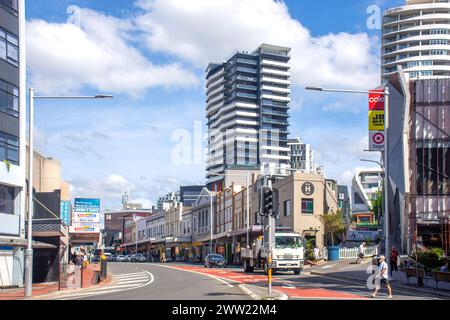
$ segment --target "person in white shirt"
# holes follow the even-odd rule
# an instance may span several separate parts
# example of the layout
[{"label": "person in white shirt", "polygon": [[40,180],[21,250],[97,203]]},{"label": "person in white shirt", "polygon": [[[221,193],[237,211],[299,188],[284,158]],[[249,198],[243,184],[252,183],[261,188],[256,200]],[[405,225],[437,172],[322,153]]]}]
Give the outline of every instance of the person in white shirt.
[{"label": "person in white shirt", "polygon": [[[392,300],[392,290],[389,282],[388,273],[388,266],[386,262],[385,261],[385,256],[380,256],[379,274],[380,280],[380,284],[386,286],[389,295],[388,298]],[[375,286],[375,290],[371,296],[371,297],[376,298],[377,295],[380,288],[379,286]]]},{"label": "person in white shirt", "polygon": [[318,247],[315,247],[314,250],[314,256],[315,262],[319,261],[320,259],[320,252]]},{"label": "person in white shirt", "polygon": [[365,244],[363,241],[360,246],[358,251],[358,255],[356,263],[359,264],[361,263],[365,256]]}]

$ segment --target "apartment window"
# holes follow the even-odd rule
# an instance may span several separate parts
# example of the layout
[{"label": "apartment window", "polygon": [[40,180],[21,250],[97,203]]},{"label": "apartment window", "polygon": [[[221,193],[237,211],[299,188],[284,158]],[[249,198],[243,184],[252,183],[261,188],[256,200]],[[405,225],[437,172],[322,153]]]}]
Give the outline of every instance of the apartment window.
[{"label": "apartment window", "polygon": [[14,213],[14,188],[5,186],[4,185],[0,185],[0,213],[5,214],[13,215]]},{"label": "apartment window", "polygon": [[291,216],[291,200],[286,200],[288,201],[284,201],[284,216],[286,217]]},{"label": "apartment window", "polygon": [[0,80],[0,111],[7,113],[15,117],[19,117],[19,89],[16,87],[4,81]]},{"label": "apartment window", "polygon": [[444,39],[433,39],[431,40],[430,41],[430,45],[447,45],[447,43],[448,41]]},{"label": "apartment window", "polygon": [[19,66],[19,51],[18,46],[19,42],[17,37],[3,29],[0,29],[0,59],[4,60],[15,66]]},{"label": "apartment window", "polygon": [[314,200],[312,199],[302,199],[302,214],[314,214]]},{"label": "apartment window", "polygon": [[432,29],[430,33],[433,35],[442,34],[448,34],[448,29]]},{"label": "apartment window", "polygon": [[449,54],[447,52],[447,50],[430,50],[430,55],[445,55]]},{"label": "apartment window", "polygon": [[9,160],[12,164],[19,165],[19,141],[18,137],[13,136],[2,132],[0,132],[0,161]]}]

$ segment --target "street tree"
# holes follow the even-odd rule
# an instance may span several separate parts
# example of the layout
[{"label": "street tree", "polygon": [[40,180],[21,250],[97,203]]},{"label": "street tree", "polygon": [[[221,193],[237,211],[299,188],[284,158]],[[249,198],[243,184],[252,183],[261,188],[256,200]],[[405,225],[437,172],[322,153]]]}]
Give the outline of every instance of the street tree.
[{"label": "street tree", "polygon": [[338,210],[336,213],[334,212],[321,216],[320,219],[323,224],[326,236],[327,235],[331,235],[331,240],[332,246],[334,246],[336,237],[339,234],[343,234],[345,231],[345,225],[343,217],[343,214],[341,210]]},{"label": "street tree", "polygon": [[381,190],[377,192],[376,195],[372,201],[371,200],[372,206],[372,211],[377,218],[377,219],[382,217],[383,213],[382,211],[383,203],[383,194]]}]

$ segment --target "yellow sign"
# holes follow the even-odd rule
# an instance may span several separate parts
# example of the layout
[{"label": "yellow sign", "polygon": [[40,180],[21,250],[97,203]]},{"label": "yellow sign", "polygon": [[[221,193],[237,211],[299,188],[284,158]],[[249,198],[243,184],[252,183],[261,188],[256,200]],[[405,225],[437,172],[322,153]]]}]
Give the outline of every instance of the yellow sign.
[{"label": "yellow sign", "polygon": [[370,111],[369,114],[369,131],[384,131],[385,129],[385,112],[383,111]]}]

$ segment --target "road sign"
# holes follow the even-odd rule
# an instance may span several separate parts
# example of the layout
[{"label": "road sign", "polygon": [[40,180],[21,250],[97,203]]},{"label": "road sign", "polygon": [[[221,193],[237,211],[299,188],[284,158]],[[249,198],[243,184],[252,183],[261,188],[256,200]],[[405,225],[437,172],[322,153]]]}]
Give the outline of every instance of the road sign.
[{"label": "road sign", "polygon": [[372,131],[370,132],[369,133],[369,150],[372,151],[384,151],[385,145],[385,137],[384,132]]}]

